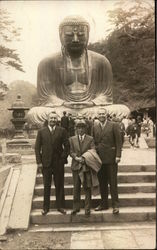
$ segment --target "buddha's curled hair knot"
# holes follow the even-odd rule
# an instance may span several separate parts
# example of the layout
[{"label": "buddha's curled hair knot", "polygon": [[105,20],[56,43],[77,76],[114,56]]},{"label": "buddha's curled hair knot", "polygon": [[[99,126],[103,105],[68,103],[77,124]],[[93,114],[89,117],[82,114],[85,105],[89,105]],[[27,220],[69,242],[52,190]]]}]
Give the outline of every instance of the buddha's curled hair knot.
[{"label": "buddha's curled hair knot", "polygon": [[84,17],[78,16],[69,16],[65,18],[64,18],[62,22],[60,23],[59,28],[59,32],[61,33],[64,26],[71,25],[82,25],[87,26],[88,30],[89,33],[90,27],[90,26],[86,19],[82,18]]}]

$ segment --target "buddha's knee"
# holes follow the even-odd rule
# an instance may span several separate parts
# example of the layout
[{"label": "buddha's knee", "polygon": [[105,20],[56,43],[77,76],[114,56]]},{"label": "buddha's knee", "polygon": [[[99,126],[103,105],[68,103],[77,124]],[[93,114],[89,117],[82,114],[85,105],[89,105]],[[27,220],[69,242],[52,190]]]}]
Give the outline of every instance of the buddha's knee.
[{"label": "buddha's knee", "polygon": [[34,107],[30,109],[27,115],[27,119],[28,123],[34,124],[35,125],[39,124],[40,125],[46,121],[44,120],[47,120],[48,115],[52,110],[52,108],[46,107]]}]

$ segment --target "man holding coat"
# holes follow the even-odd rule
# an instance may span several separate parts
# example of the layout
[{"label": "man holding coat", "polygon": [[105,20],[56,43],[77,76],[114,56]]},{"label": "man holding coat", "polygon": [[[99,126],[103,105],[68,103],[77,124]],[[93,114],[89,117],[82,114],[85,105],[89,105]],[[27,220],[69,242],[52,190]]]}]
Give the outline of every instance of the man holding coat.
[{"label": "man holding coat", "polygon": [[72,215],[76,215],[80,210],[81,202],[80,198],[81,192],[81,184],[83,185],[85,196],[85,214],[86,216],[90,216],[91,198],[92,191],[94,192],[93,195],[97,195],[99,191],[99,183],[97,177],[97,173],[101,166],[101,161],[99,157],[96,152],[93,137],[90,136],[85,133],[86,129],[86,122],[82,119],[77,121],[76,126],[76,135],[72,137],[69,138],[70,146],[70,154],[72,158],[72,163],[71,167],[72,169],[74,189],[73,190],[73,208]]}]

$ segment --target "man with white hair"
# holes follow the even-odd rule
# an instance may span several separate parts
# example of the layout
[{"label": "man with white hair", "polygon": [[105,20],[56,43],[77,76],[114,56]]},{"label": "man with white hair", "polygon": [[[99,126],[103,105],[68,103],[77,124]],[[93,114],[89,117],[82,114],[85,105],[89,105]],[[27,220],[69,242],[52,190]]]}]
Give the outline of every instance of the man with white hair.
[{"label": "man with white hair", "polygon": [[118,123],[110,121],[107,120],[107,110],[103,108],[104,109],[100,109],[97,116],[100,122],[99,124],[94,125],[93,130],[93,135],[96,147],[97,152],[102,162],[102,165],[100,170],[98,173],[98,177],[100,185],[101,201],[100,205],[95,209],[95,211],[99,211],[108,209],[109,205],[108,204],[108,184],[110,184],[110,191],[112,200],[113,214],[118,214],[119,212],[118,187],[117,189],[117,176],[118,164],[120,161],[121,155],[122,141],[120,131],[120,127]]},{"label": "man with white hair", "polygon": [[50,194],[51,188],[52,174],[54,178],[54,183],[56,191],[56,204],[57,210],[63,214],[65,214],[64,205],[65,198],[64,195],[64,164],[67,163],[67,159],[69,152],[69,144],[67,132],[65,128],[59,127],[57,124],[58,120],[57,113],[51,112],[48,116],[48,125],[44,127],[39,130],[37,136],[35,146],[36,161],[38,166],[39,172],[42,172],[44,185],[44,196],[43,209],[42,214],[45,215],[49,212],[50,206]]}]

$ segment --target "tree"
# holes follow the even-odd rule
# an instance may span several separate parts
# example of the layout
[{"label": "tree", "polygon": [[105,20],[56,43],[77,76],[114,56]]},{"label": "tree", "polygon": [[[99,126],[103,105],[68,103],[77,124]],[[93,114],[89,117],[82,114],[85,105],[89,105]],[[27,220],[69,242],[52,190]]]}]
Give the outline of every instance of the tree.
[{"label": "tree", "polygon": [[18,54],[17,54],[15,49],[12,49],[8,47],[8,44],[14,39],[19,40],[20,32],[21,28],[15,28],[14,23],[15,22],[11,20],[10,17],[9,13],[5,10],[4,9],[0,9],[0,34],[1,38],[0,51],[0,64],[5,66],[6,68],[11,67],[12,67],[17,70],[24,72],[23,67],[22,69],[21,61]]},{"label": "tree", "polygon": [[2,81],[0,81],[0,100],[3,100],[5,95],[6,95],[9,89],[7,85]]},{"label": "tree", "polygon": [[111,63],[113,69],[114,81],[113,93],[114,103],[122,103],[128,105],[132,109],[137,109],[141,107],[155,106],[155,100],[154,96],[155,88],[154,84],[155,82],[155,74],[154,70],[155,60],[155,37],[154,6],[152,5],[153,1],[145,1],[135,0],[133,1],[120,1],[116,2],[116,8],[109,12],[110,21],[114,26],[114,28],[105,40],[90,46],[90,48],[95,50],[100,52],[100,48],[102,48],[101,53],[107,56]]}]

